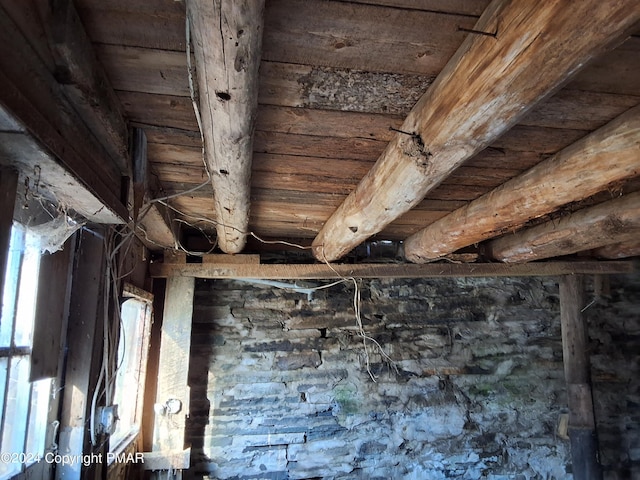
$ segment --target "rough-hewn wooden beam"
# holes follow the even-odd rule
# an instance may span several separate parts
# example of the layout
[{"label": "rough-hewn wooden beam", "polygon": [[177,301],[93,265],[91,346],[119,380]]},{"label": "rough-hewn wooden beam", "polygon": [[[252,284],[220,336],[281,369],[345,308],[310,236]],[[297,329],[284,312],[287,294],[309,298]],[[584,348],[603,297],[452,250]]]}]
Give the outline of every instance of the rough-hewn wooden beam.
[{"label": "rough-hewn wooden beam", "polygon": [[611,183],[640,174],[640,106],[637,106],[608,124],[541,163],[483,196],[446,216],[408,238],[403,245],[407,260],[419,263],[445,255],[464,247],[494,237],[536,218],[554,211],[564,204],[581,200],[603,190]]},{"label": "rough-hewn wooden beam", "polygon": [[494,263],[472,264],[435,263],[422,265],[410,264],[313,264],[199,264],[154,263],[150,265],[150,276],[157,278],[179,276],[202,278],[242,278],[265,279],[335,279],[339,276],[363,278],[420,278],[465,277],[542,276],[570,274],[576,273],[593,274],[626,273],[633,271],[633,263],[621,261],[615,262],[548,262],[510,265]]},{"label": "rough-hewn wooden beam", "polygon": [[592,254],[597,257],[608,259],[616,259],[627,258],[636,256],[640,256],[640,240],[632,240],[632,241],[621,243],[617,243],[603,246],[593,250]]},{"label": "rough-hewn wooden beam", "polygon": [[[46,149],[28,134],[19,132],[0,132],[0,164],[7,164],[24,173],[24,179],[31,179],[32,184],[37,183],[39,195],[50,200],[55,203],[68,207],[90,221],[98,223],[120,223],[122,217],[117,214],[125,215],[126,211],[121,203],[117,213],[110,209],[105,207],[103,201],[92,191],[90,187],[70,172]],[[113,193],[105,192],[109,197],[115,200]],[[4,109],[0,105],[0,112]]]},{"label": "rough-hewn wooden beam", "polygon": [[187,0],[187,11],[195,55],[206,160],[212,179],[219,246],[226,253],[239,253],[246,243],[249,216],[250,196],[250,181],[253,135],[257,108],[258,82],[258,71],[261,55],[264,0],[221,1]]},{"label": "rough-hewn wooden beam", "polygon": [[560,297],[563,358],[569,410],[569,436],[571,440],[571,450],[574,479],[596,480],[602,478],[602,472],[598,460],[597,442],[590,376],[590,370],[588,338],[587,328],[582,315],[582,310],[584,306],[584,289],[582,276],[577,275],[561,276],[559,288]]},{"label": "rough-hewn wooden beam", "polygon": [[85,31],[72,0],[57,0],[49,2],[38,2],[48,30],[56,67],[55,75],[76,110],[118,167],[122,176],[129,176],[131,169],[129,159],[127,126],[122,114],[120,102],[112,88],[106,74],[97,59],[90,40]]},{"label": "rough-hewn wooden beam", "polygon": [[[121,175],[119,170],[73,107],[54,75],[55,68],[51,59],[43,58],[41,52],[49,49],[42,40],[45,35],[40,24],[33,22],[26,27],[33,38],[27,36],[12,19],[3,2],[0,8],[0,106],[6,110],[36,142],[38,146],[56,165],[98,199],[101,204],[91,211],[105,222],[118,223],[128,220],[128,211],[121,199]],[[12,7],[22,11],[23,16],[32,21],[36,15],[24,15],[25,3],[5,2]],[[22,161],[29,166],[29,171],[37,170],[39,159],[22,157]],[[42,182],[58,183],[45,177],[43,171]],[[72,202],[69,207],[76,209]]]},{"label": "rough-hewn wooden beam", "polygon": [[568,216],[547,222],[532,228],[523,230],[514,234],[509,234],[489,242],[486,251],[489,256],[502,262],[524,262],[566,255],[614,243],[634,241],[640,236],[640,191],[575,212]]},{"label": "rough-hewn wooden beam", "polygon": [[551,93],[592,58],[621,40],[640,17],[640,4],[633,0],[620,1],[613,4],[592,0],[569,4],[561,2],[525,2],[514,0],[494,0],[485,11],[474,29],[491,35],[470,34],[426,93],[411,111],[400,130],[373,167],[356,188],[330,218],[314,241],[314,254],[318,259],[335,260],[417,204],[425,195],[464,161],[472,156],[517,122],[530,107]]}]

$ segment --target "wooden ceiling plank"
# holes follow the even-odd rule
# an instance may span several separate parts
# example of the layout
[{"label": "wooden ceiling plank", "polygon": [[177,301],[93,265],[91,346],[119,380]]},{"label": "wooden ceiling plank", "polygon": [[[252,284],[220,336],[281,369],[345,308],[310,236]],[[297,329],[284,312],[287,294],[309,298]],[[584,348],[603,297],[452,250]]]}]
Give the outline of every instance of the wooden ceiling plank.
[{"label": "wooden ceiling plank", "polygon": [[183,165],[190,168],[197,168],[204,170],[203,154],[201,146],[194,147],[182,145],[168,144],[161,144],[149,141],[148,146],[149,157],[152,162],[158,164],[172,164]]},{"label": "wooden ceiling plank", "polygon": [[187,58],[185,52],[144,48],[118,45],[95,44],[94,48],[99,59],[109,73],[109,77],[114,89],[125,91],[190,97],[188,78]]},{"label": "wooden ceiling plank", "polygon": [[599,57],[585,69],[577,74],[566,87],[570,89],[626,95],[640,96],[640,82],[636,79],[640,78],[640,37],[632,36],[617,48],[608,54]]},{"label": "wooden ceiling plank", "polygon": [[417,10],[459,15],[480,16],[489,3],[489,0],[449,0],[445,1],[437,0],[337,0],[353,3],[359,3],[399,8],[410,10]]},{"label": "wooden ceiling plank", "polygon": [[256,152],[289,155],[295,155],[322,158],[337,158],[369,161],[371,165],[385,148],[386,142],[364,138],[344,138],[313,135],[304,135],[276,132],[255,131],[254,149]]},{"label": "wooden ceiling plank", "polygon": [[151,94],[125,91],[116,91],[127,117],[133,122],[150,126],[169,128],[197,132],[198,127],[190,97]]},{"label": "wooden ceiling plank", "polygon": [[[266,11],[265,21],[264,58],[271,61],[306,64],[329,67],[346,68],[371,72],[391,72],[430,75],[436,75],[441,70],[465,37],[465,33],[460,31],[459,27],[472,28],[477,18],[464,15],[453,15],[416,10],[411,11],[374,5],[312,0],[271,0]],[[425,28],[428,28],[429,34],[425,36]]]},{"label": "wooden ceiling plank", "polygon": [[486,253],[492,258],[501,262],[518,263],[572,254],[584,250],[594,249],[609,244],[636,241],[640,234],[640,191],[578,211],[568,216],[553,220],[531,228],[522,230],[512,235],[506,235],[491,241],[487,244]]},{"label": "wooden ceiling plank", "polygon": [[427,192],[436,186],[463,162],[488,145],[517,122],[531,106],[548,96],[590,59],[621,41],[640,18],[640,4],[632,0],[620,2],[614,9],[598,0],[590,0],[576,4],[506,1],[494,0],[473,29],[485,32],[497,32],[495,36],[470,34],[444,69],[404,122],[401,130],[390,143],[373,168],[327,222],[314,242],[314,255],[319,259],[335,260],[417,204]]},{"label": "wooden ceiling plank", "polygon": [[521,120],[520,125],[592,131],[604,125],[630,108],[640,104],[640,97],[636,96],[574,90],[565,88],[555,95],[535,107]]},{"label": "wooden ceiling plank", "polygon": [[149,144],[160,144],[172,146],[177,146],[196,147],[201,150],[202,148],[202,142],[200,132],[192,130],[185,130],[171,127],[150,125],[138,122],[131,122],[131,125],[145,129]]},{"label": "wooden ceiling plank", "polygon": [[261,57],[264,4],[264,0],[245,0],[234,2],[187,0],[187,12],[191,28],[196,64],[205,154],[214,190],[214,202],[216,217],[218,221],[217,233],[219,247],[226,253],[239,253],[245,245],[249,219],[251,165],[253,146],[253,134],[257,112],[258,90],[258,71]]},{"label": "wooden ceiling plank", "polygon": [[78,10],[83,22],[92,41],[96,43],[142,47],[147,48],[185,52],[186,48],[184,3],[170,0],[138,2],[131,5],[127,2],[80,0],[78,4]]},{"label": "wooden ceiling plank", "polygon": [[341,277],[370,278],[432,278],[453,277],[548,276],[570,274],[598,274],[629,273],[635,270],[632,262],[621,261],[611,262],[601,261],[599,262],[544,262],[528,264],[506,264],[484,263],[457,264],[445,263],[420,265],[412,264],[279,264],[229,264],[225,265],[203,264],[190,264],[178,265],[174,264],[152,263],[149,268],[150,274],[153,278],[174,277],[218,278],[296,279],[321,279],[334,280]]},{"label": "wooden ceiling plank", "polygon": [[308,135],[317,135],[319,131],[326,137],[355,138],[362,138],[387,142],[392,138],[392,128],[400,128],[403,118],[399,115],[316,109],[293,107],[281,107],[265,105],[259,108],[256,129],[261,131]]},{"label": "wooden ceiling plank", "polygon": [[500,234],[507,230],[512,230],[532,219],[551,213],[563,205],[584,199],[605,189],[608,185],[640,174],[638,159],[640,140],[640,106],[636,106],[611,122],[524,173],[501,185],[487,194],[408,238],[404,244],[406,259],[415,262],[423,262],[445,255],[465,246],[477,243]]}]

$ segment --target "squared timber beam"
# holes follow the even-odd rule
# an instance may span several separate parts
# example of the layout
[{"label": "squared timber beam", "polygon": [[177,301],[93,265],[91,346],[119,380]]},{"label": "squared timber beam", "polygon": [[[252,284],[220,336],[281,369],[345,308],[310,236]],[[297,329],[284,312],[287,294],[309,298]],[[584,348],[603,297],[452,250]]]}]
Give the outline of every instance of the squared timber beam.
[{"label": "squared timber beam", "polygon": [[112,87],[102,66],[98,61],[89,37],[86,33],[72,0],[57,0],[38,3],[48,33],[56,67],[56,78],[79,114],[116,165],[123,176],[130,176],[131,168],[128,152],[128,137],[127,126],[123,116],[121,104]]},{"label": "squared timber beam", "polygon": [[513,0],[493,0],[473,29],[493,35],[470,34],[427,91],[408,115],[401,128],[404,133],[397,133],[373,167],[326,223],[314,241],[314,254],[319,260],[334,261],[419,203],[425,195],[465,161],[484,148],[513,125],[534,105],[552,93],[590,60],[623,40],[640,18],[640,4],[635,0],[623,0],[614,3],[591,0],[576,2],[544,2]]},{"label": "squared timber beam", "polygon": [[[118,167],[97,138],[100,133],[89,128],[68,97],[65,86],[57,81],[54,59],[42,52],[50,52],[45,29],[38,21],[38,15],[21,15],[31,23],[26,27],[29,31],[28,37],[13,20],[17,10],[29,8],[26,2],[10,2],[3,0],[0,4],[0,107],[21,127],[21,131],[35,147],[31,150],[41,152],[41,158],[21,158],[18,167],[27,168],[30,173],[40,169],[43,183],[48,181],[53,186],[65,185],[59,178],[69,177],[74,180],[70,183],[82,185],[99,202],[96,206],[91,198],[82,207],[87,207],[93,220],[103,223],[124,223],[129,217],[127,208],[121,198],[122,175]],[[73,203],[74,191],[69,187],[70,208],[76,209]],[[48,180],[45,166],[51,166],[52,178]]]},{"label": "squared timber beam", "polygon": [[572,274],[600,274],[629,273],[634,271],[634,263],[622,261],[612,262],[603,261],[591,262],[546,262],[526,264],[472,263],[467,264],[435,263],[421,265],[411,264],[251,264],[231,263],[227,264],[217,263],[200,264],[190,263],[164,263],[151,263],[149,269],[150,275],[155,278],[172,277],[190,277],[216,279],[233,278],[281,280],[290,279],[322,279],[333,280],[346,277],[365,278],[431,278],[454,277],[489,277],[544,276]]}]

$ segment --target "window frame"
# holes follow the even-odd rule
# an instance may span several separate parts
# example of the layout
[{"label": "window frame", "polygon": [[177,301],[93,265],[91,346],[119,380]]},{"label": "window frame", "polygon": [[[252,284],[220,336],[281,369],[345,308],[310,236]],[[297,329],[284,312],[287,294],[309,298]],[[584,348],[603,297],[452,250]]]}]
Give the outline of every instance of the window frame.
[{"label": "window frame", "polygon": [[[13,468],[9,465],[2,478],[21,479],[41,475],[44,479],[51,468],[44,459],[46,453],[55,447],[55,438],[59,423],[57,418],[58,406],[56,387],[60,380],[60,376],[31,381],[31,372],[36,313],[38,298],[37,289],[42,283],[40,267],[43,256],[37,244],[30,245],[33,235],[24,225],[14,221],[10,228],[10,242],[6,253],[7,260],[3,283],[1,319],[2,323],[10,322],[9,338],[3,338],[0,354],[0,358],[7,359],[7,367],[3,368],[4,380],[4,390],[1,395],[0,410],[2,417],[0,421],[0,447],[3,454],[11,453]],[[2,445],[7,425],[10,388],[28,388],[26,411],[18,425],[14,424],[10,428],[20,428],[19,432],[21,447]],[[14,360],[19,358],[26,363],[20,366],[26,370],[19,384],[12,386],[10,382]],[[26,342],[17,342],[16,334],[19,322],[31,322],[26,331]],[[34,428],[32,421],[38,408],[47,409],[40,412],[42,422]],[[28,306],[21,305],[25,289],[31,289],[28,293]],[[33,405],[35,395],[43,395],[44,403]],[[30,444],[34,439],[32,435],[34,431],[38,431],[37,449]],[[32,268],[30,280],[24,277],[26,266]],[[34,262],[30,266],[25,262]]]},{"label": "window frame", "polygon": [[[138,362],[137,374],[138,378],[133,419],[133,425],[113,443],[111,437],[109,444],[109,451],[115,453],[120,453],[129,447],[139,434],[142,426],[146,375],[151,333],[151,329],[153,321],[153,294],[152,294],[129,283],[125,283],[123,287],[123,296],[120,306],[120,313],[126,302],[133,300],[139,302],[145,306],[144,323],[142,327],[142,336],[138,340],[137,346],[139,364]],[[120,330],[121,334],[118,343],[118,348],[123,340],[126,349],[128,344],[128,338],[122,335],[123,328],[121,324]],[[116,403],[117,389],[114,388],[114,404]]]}]

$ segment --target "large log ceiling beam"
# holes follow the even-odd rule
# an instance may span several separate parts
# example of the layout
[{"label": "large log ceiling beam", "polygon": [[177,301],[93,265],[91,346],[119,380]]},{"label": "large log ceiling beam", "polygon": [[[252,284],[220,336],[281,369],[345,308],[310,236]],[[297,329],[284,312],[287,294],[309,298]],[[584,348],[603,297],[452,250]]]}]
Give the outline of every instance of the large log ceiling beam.
[{"label": "large log ceiling beam", "polygon": [[640,192],[635,192],[622,197],[580,210],[568,216],[546,222],[540,225],[492,240],[486,246],[487,255],[496,260],[509,263],[526,262],[570,254],[585,250],[593,249],[609,244],[636,241],[640,234]]},{"label": "large log ceiling beam", "polygon": [[252,154],[253,134],[257,110],[258,84],[258,72],[261,55],[264,0],[187,0],[186,6],[194,49],[206,162],[210,173],[213,187],[218,243],[223,252],[238,253],[245,247],[248,228],[250,200],[250,181]]},{"label": "large log ceiling beam", "polygon": [[463,162],[484,148],[518,121],[529,108],[554,91],[591,59],[616,45],[640,18],[640,4],[635,0],[608,2],[589,0],[568,3],[559,1],[546,2],[511,0],[494,0],[479,19],[474,29],[488,34],[470,34],[431,86],[408,115],[401,128],[404,133],[397,133],[374,166],[326,223],[314,241],[314,254],[319,260],[334,261],[419,203],[429,190],[435,187]]},{"label": "large log ceiling beam", "polygon": [[528,221],[554,211],[565,204],[581,200],[602,191],[610,184],[640,174],[640,105],[628,111],[611,122],[534,167],[430,225],[408,238],[404,244],[405,257],[412,262],[421,263],[447,254],[464,247],[497,236],[524,224]]}]

